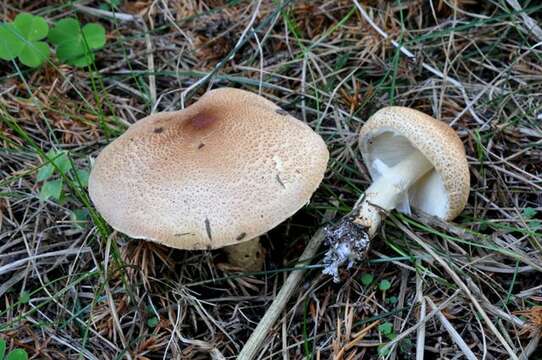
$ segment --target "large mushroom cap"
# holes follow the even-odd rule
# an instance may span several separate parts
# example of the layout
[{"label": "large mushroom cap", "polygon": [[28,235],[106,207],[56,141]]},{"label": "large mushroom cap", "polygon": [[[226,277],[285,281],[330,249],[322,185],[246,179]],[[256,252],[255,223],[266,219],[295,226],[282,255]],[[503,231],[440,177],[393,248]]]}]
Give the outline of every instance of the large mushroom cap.
[{"label": "large mushroom cap", "polygon": [[403,107],[386,107],[376,112],[363,126],[360,133],[360,147],[364,161],[374,181],[380,177],[383,169],[392,167],[408,157],[414,151],[420,151],[432,164],[434,168],[414,184],[409,190],[407,199],[410,206],[449,221],[456,217],[464,208],[467,201],[470,187],[470,176],[464,148],[462,143],[455,131],[446,124],[431,117],[419,111]]},{"label": "large mushroom cap", "polygon": [[228,88],[222,88],[207,93],[192,105],[181,111],[155,114],[139,121],[104,149],[96,159],[89,181],[90,196],[97,209],[113,228],[134,238],[149,239],[180,249],[214,249],[252,239],[268,231],[292,215],[307,203],[323,178],[329,155],[325,143],[310,127],[291,116],[271,102],[250,92]]}]

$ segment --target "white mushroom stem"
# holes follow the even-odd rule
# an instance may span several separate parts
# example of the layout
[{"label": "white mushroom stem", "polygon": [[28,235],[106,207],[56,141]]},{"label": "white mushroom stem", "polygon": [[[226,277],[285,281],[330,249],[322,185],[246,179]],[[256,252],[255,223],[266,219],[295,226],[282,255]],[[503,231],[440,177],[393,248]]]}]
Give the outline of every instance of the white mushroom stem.
[{"label": "white mushroom stem", "polygon": [[223,249],[227,255],[228,259],[228,264],[245,272],[256,272],[262,270],[265,258],[264,250],[260,242],[259,236],[250,240],[242,242],[238,244],[228,246]]},{"label": "white mushroom stem", "polygon": [[382,220],[382,210],[389,211],[396,208],[399,203],[408,195],[409,188],[418,180],[434,167],[421,152],[416,150],[401,162],[390,168],[383,169],[383,173],[375,180],[356,204],[354,209],[358,210],[353,222],[366,228],[370,239],[374,236]]},{"label": "white mushroom stem", "polygon": [[370,244],[370,240],[375,234],[382,220],[383,210],[389,211],[397,207],[408,193],[409,188],[418,180],[432,169],[432,165],[419,151],[415,151],[399,163],[390,168],[382,164],[380,171],[381,176],[377,178],[355,205],[352,213],[343,218],[337,225],[331,228],[326,228],[326,241],[330,247],[325,256],[323,273],[333,276],[335,282],[339,282],[339,267],[345,263],[349,269],[355,262],[363,258]]}]

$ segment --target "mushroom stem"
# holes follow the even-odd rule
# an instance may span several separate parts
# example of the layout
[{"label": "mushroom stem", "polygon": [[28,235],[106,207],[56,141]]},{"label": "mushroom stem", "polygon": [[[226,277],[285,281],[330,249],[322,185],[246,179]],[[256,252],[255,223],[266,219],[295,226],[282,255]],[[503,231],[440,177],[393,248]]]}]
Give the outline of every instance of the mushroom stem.
[{"label": "mushroom stem", "polygon": [[403,201],[408,194],[408,190],[414,183],[431,170],[433,166],[420,151],[414,150],[411,154],[402,161],[390,168],[383,166],[382,173],[371,185],[364,194],[358,201],[354,207],[354,217],[353,222],[366,228],[370,239],[374,236],[382,220],[382,210],[387,211],[394,209]]},{"label": "mushroom stem", "polygon": [[323,273],[333,275],[334,281],[339,282],[338,267],[347,262],[347,269],[363,258],[369,246],[370,241],[374,236],[382,220],[382,211],[389,211],[397,207],[407,194],[409,188],[418,180],[432,169],[432,165],[420,151],[414,150],[409,156],[391,168],[381,164],[380,175],[365,192],[356,203],[351,213],[343,218],[337,225],[331,228],[326,228],[326,241],[330,247],[325,256]]},{"label": "mushroom stem", "polygon": [[247,272],[254,272],[262,270],[265,258],[263,248],[258,237],[238,244],[225,247],[224,250],[228,258],[228,264]]}]

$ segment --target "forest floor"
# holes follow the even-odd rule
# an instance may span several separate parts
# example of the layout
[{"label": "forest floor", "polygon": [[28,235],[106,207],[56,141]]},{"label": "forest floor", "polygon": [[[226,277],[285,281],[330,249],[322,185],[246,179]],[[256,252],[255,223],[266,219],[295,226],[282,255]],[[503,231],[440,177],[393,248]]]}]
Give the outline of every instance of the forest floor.
[{"label": "forest floor", "polygon": [[[264,344],[260,359],[494,359],[542,359],[542,349],[538,348],[542,322],[542,30],[532,25],[542,21],[542,3],[510,0],[320,1],[271,0],[257,1],[195,0],[161,1],[104,1],[2,0],[0,6],[3,19],[12,20],[20,11],[42,16],[50,23],[66,17],[103,24],[108,38],[104,48],[96,51],[96,64],[83,69],[60,63],[54,53],[40,68],[32,69],[11,60],[0,62],[0,334],[10,349],[22,348],[35,359],[209,359],[234,359],[266,310],[309,239],[323,223],[324,211],[336,210],[334,222],[347,213],[370,181],[357,146],[357,133],[370,114],[387,105],[410,106],[452,125],[465,145],[471,176],[471,191],[466,209],[454,222],[443,222],[418,213],[408,216],[392,212],[373,241],[368,260],[341,274],[342,282],[336,283],[313,265]],[[227,273],[221,251],[181,251],[129,238],[108,228],[91,206],[84,179],[99,151],[133,123],[154,111],[177,110],[196,101],[206,90],[225,85],[260,93],[315,129],[326,141],[332,157],[324,180],[308,205],[262,239],[267,252],[265,272],[253,273]],[[312,263],[321,265],[324,247]]]}]

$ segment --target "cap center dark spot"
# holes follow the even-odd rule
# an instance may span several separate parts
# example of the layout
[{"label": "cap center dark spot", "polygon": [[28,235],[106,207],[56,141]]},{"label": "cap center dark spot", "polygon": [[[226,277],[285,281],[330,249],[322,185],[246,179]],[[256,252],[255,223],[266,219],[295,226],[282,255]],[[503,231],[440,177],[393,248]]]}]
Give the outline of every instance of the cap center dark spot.
[{"label": "cap center dark spot", "polygon": [[159,127],[154,129],[154,133],[157,133],[158,134],[163,132],[164,131],[163,127]]},{"label": "cap center dark spot", "polygon": [[191,118],[190,121],[191,125],[196,129],[203,129],[208,127],[212,125],[213,123],[217,121],[217,118],[208,114],[200,113]]}]

